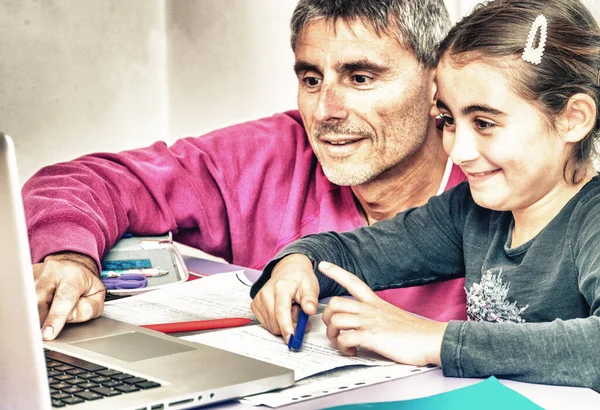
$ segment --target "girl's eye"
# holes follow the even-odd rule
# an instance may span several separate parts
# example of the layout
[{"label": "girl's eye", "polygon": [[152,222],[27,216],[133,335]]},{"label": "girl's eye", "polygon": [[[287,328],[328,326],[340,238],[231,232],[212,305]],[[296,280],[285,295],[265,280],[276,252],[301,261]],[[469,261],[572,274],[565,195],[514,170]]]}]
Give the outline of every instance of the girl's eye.
[{"label": "girl's eye", "polygon": [[454,125],[454,119],[451,117],[447,115],[440,115],[440,117],[443,122],[444,127],[449,127],[453,125]]},{"label": "girl's eye", "polygon": [[496,124],[484,120],[478,119],[476,119],[475,122],[477,128],[481,130],[486,130],[492,128],[496,126]]}]

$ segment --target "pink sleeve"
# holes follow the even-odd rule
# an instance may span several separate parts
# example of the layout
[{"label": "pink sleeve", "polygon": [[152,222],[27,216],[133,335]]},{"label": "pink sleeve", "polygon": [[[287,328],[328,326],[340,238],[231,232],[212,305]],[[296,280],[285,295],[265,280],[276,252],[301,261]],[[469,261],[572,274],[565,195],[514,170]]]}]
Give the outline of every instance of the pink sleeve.
[{"label": "pink sleeve", "polygon": [[115,154],[108,153],[88,155],[69,162],[57,164],[40,169],[24,186],[22,193],[24,201],[33,263],[37,263],[49,254],[61,251],[73,251],[89,255],[99,261],[125,231],[140,235],[160,234],[170,231],[185,238],[193,237],[193,245],[202,247],[206,252],[231,260],[231,242],[230,215],[242,215],[241,210],[256,205],[260,184],[251,189],[251,181],[260,181],[269,167],[285,175],[285,170],[276,164],[277,158],[283,163],[294,157],[294,150],[301,149],[292,144],[286,149],[279,135],[297,134],[296,141],[304,140],[302,128],[298,121],[288,115],[278,115],[261,120],[238,125],[214,132],[202,137],[180,139],[171,147],[160,141],[149,147]]},{"label": "pink sleeve", "polygon": [[[50,253],[67,250],[88,254],[98,261],[125,231],[141,234],[159,234],[197,224],[203,216],[199,207],[194,207],[199,201],[199,189],[209,190],[216,183],[210,177],[212,169],[200,159],[203,155],[199,146],[182,142],[171,150],[160,141],[147,148],[115,154],[95,154],[43,168],[24,185],[23,193],[33,261],[38,262]],[[196,175],[207,182],[194,185],[190,182],[190,174]],[[219,200],[212,191],[210,197],[215,203]],[[185,151],[185,156],[178,154]]]}]

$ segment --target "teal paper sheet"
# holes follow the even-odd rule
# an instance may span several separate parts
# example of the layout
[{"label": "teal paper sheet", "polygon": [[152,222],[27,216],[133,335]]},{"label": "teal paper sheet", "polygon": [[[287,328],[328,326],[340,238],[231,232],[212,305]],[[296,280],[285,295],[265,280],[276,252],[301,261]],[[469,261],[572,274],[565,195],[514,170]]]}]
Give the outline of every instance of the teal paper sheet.
[{"label": "teal paper sheet", "polygon": [[417,399],[387,402],[355,404],[338,406],[329,408],[331,410],[354,410],[363,409],[386,410],[398,409],[411,410],[438,410],[479,409],[492,410],[501,409],[538,410],[542,408],[524,396],[499,382],[496,378],[492,376],[481,382],[451,391]]}]

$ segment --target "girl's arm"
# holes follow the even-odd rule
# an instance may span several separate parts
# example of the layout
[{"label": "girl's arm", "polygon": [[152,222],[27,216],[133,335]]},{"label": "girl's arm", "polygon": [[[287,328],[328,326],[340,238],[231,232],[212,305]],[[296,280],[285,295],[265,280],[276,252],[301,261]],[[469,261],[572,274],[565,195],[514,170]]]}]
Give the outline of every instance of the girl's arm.
[{"label": "girl's arm", "polygon": [[[552,300],[548,297],[542,301],[550,307],[557,303],[564,302],[563,317],[576,317],[579,313],[568,312],[569,306],[589,306],[589,317],[566,320],[557,319],[546,323],[521,323],[450,322],[444,335],[441,354],[442,367],[445,376],[464,377],[477,377],[493,375],[528,382],[587,387],[600,391],[600,273],[600,195],[593,191],[578,204],[567,224],[565,247],[569,247],[567,266],[572,267],[572,271],[559,272],[562,278],[577,274],[579,290],[574,289],[572,294],[573,302]],[[551,280],[541,276],[539,280]],[[544,294],[535,296],[544,299]]]},{"label": "girl's arm", "polygon": [[582,319],[562,320],[558,319],[549,323],[500,323],[452,321],[448,324],[443,339],[441,353],[442,370],[445,376],[458,377],[484,377],[492,375],[520,381],[546,384],[588,387],[600,392],[600,357],[598,349],[600,338],[600,317],[596,315]]}]

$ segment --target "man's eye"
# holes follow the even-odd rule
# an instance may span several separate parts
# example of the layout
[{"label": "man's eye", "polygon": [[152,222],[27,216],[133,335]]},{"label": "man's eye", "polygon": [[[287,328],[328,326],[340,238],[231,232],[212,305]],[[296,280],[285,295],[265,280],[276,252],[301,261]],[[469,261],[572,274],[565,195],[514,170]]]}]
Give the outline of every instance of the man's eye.
[{"label": "man's eye", "polygon": [[478,119],[476,119],[475,122],[477,128],[481,130],[484,130],[492,128],[496,126],[496,124],[484,120]]},{"label": "man's eye", "polygon": [[310,87],[314,87],[319,85],[321,81],[319,78],[315,77],[305,77],[303,80],[303,81],[306,85]]},{"label": "man's eye", "polygon": [[373,78],[365,75],[354,75],[352,78],[355,83],[360,84],[367,84],[373,80]]}]

